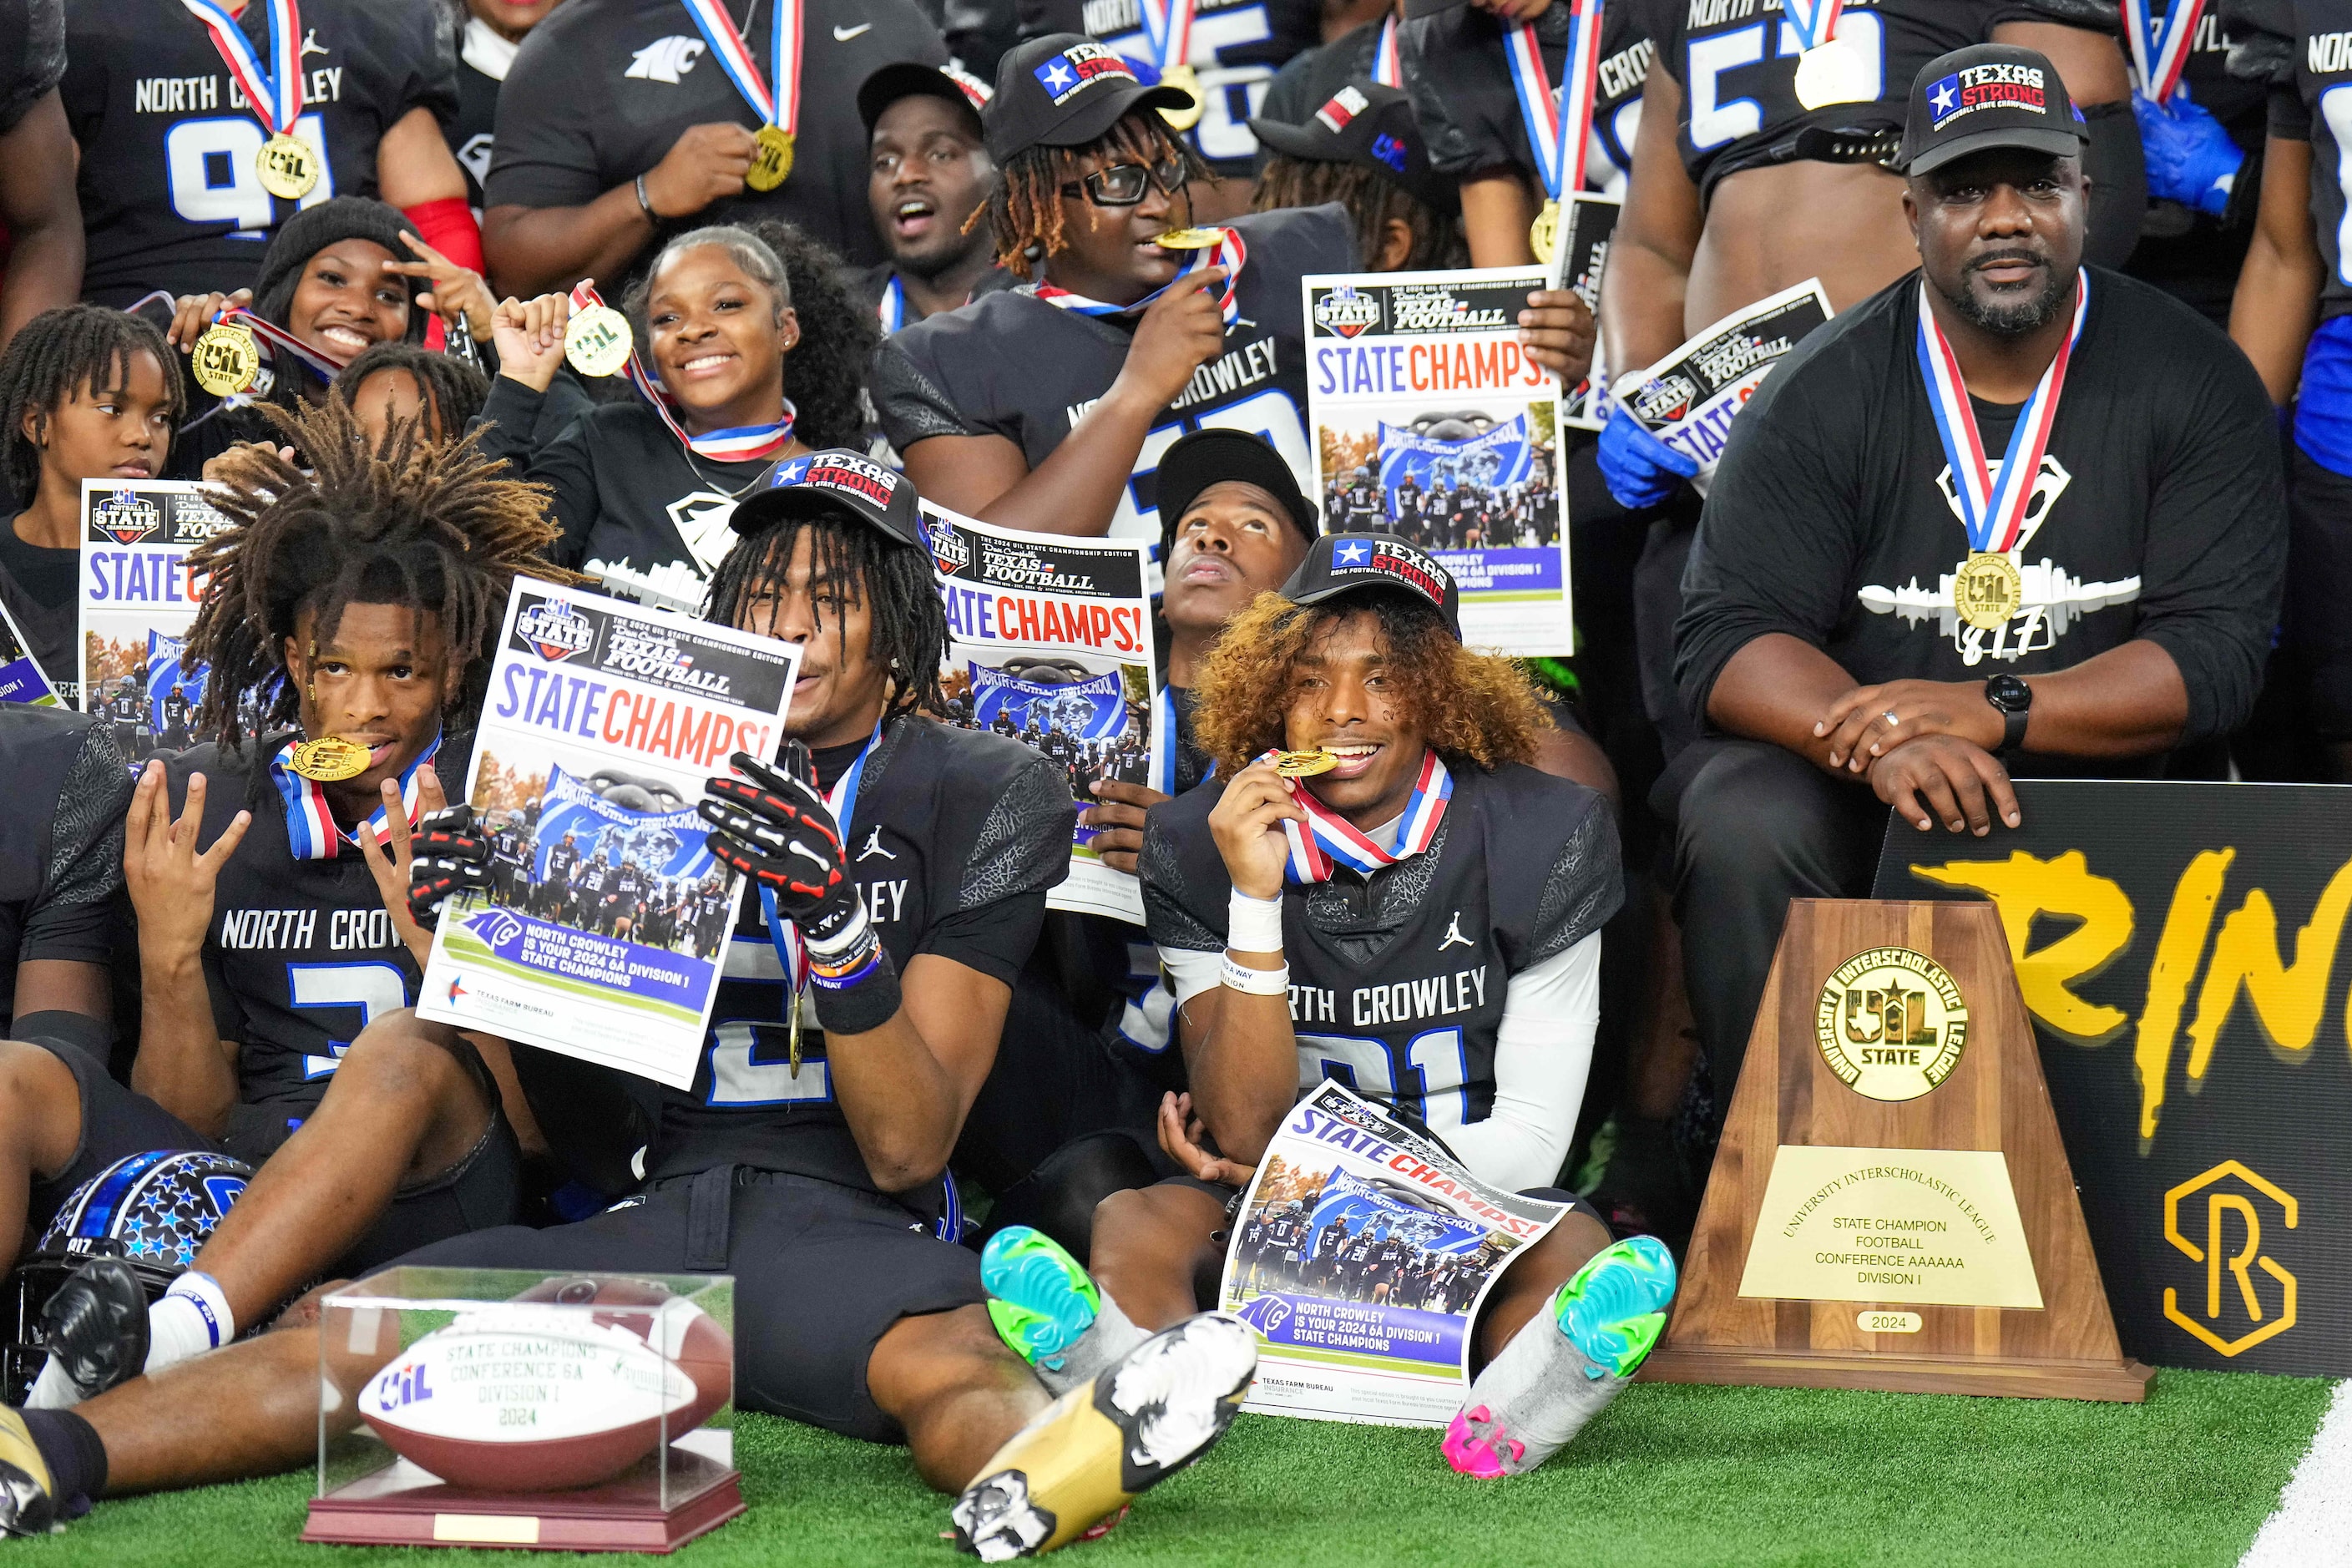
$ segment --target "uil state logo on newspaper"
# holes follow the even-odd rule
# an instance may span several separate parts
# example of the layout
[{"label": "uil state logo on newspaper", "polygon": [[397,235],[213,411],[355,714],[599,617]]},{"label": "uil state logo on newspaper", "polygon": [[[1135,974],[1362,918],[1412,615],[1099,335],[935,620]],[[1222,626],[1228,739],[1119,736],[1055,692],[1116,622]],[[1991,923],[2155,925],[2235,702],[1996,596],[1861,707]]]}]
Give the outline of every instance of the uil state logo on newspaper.
[{"label": "uil state logo on newspaper", "polygon": [[1969,1014],[1959,988],[1947,971],[1927,955],[1907,948],[1889,946],[1869,949],[1849,959],[1830,976],[1819,997],[1816,1016],[1817,1043],[1823,1058],[1843,1082],[1865,1097],[1894,1103],[1920,1098],[1940,1085],[1957,1065],[1966,1043]]}]

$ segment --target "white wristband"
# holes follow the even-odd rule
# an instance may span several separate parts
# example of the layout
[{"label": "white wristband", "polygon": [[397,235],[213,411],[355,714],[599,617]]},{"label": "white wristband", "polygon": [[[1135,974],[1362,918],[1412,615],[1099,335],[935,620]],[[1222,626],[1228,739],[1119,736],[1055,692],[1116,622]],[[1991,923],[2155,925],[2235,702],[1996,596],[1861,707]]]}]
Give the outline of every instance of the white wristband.
[{"label": "white wristband", "polygon": [[1288,987],[1286,965],[1280,969],[1269,971],[1252,968],[1239,963],[1228,953],[1222,961],[1221,980],[1223,987],[1248,994],[1266,996],[1286,996]]},{"label": "white wristband", "polygon": [[1270,900],[1261,900],[1241,893],[1236,888],[1229,899],[1227,949],[1253,952],[1281,952],[1284,949],[1282,923],[1282,901],[1279,896]]}]

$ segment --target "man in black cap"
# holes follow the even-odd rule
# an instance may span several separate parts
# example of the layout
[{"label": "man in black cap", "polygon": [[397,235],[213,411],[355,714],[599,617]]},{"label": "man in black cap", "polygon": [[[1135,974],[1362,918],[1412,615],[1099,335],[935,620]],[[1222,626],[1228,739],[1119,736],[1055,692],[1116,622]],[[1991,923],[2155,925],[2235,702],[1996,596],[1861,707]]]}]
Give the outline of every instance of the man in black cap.
[{"label": "man in black cap", "polygon": [[1355,221],[1359,252],[1371,271],[1420,270],[1468,263],[1455,237],[1454,218],[1459,205],[1454,182],[1433,172],[1408,94],[1363,77],[1344,82],[1302,122],[1295,125],[1260,117],[1249,122],[1265,153],[1252,205],[1260,211],[1340,203]]},{"label": "man in black cap", "polygon": [[2252,367],[2202,316],[2147,285],[2083,263],[2087,217],[2082,127],[2052,62],[2030,49],[1986,44],[1943,55],[1917,73],[1903,142],[1904,205],[1923,266],[1831,321],[1776,369],[1736,423],[1685,574],[1676,672],[1693,719],[1717,734],[1679,758],[1675,887],[1689,993],[1721,1115],[1730,1095],[1789,899],[1865,893],[1889,805],[1912,829],[1985,834],[2020,820],[2010,773],[2148,773],[2175,745],[2228,732],[2250,711],[2277,615],[2285,534],[2278,444],[2267,398]]},{"label": "man in black cap", "polygon": [[974,220],[992,187],[996,171],[984,146],[980,114],[991,89],[960,69],[898,61],[872,73],[859,88],[856,105],[868,133],[870,155],[867,197],[875,229],[888,258],[864,274],[863,282],[887,335],[931,314],[967,303],[976,293],[1011,286],[1016,279],[994,266],[988,229]]}]

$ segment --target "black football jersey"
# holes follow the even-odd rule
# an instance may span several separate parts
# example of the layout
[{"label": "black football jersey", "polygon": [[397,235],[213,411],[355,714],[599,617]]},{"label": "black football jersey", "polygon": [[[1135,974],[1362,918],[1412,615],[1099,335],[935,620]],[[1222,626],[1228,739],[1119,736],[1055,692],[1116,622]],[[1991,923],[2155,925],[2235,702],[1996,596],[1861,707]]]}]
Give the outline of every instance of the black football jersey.
[{"label": "black football jersey", "polygon": [[0,135],[13,130],[36,101],[58,85],[66,68],[65,41],[59,0],[0,0]]},{"label": "black football jersey", "polygon": [[1777,0],[1635,0],[1663,68],[1683,89],[1677,143],[1687,172],[1707,199],[1720,179],[1747,167],[1814,158],[1878,158],[1893,153],[1906,121],[1909,90],[1922,66],[1947,52],[1990,39],[1993,27],[2010,21],[2103,26],[2119,34],[2118,8],[2078,0],[1848,0],[1837,37],[1875,68],[1865,99],[1807,110],[1796,97],[1797,33],[1783,21]]},{"label": "black football jersey", "polygon": [[2277,0],[2259,9],[2263,20],[2277,25],[2290,22],[2294,31],[2288,37],[2295,61],[2293,81],[2271,94],[2268,130],[2271,136],[2311,143],[2310,205],[2315,240],[2326,268],[2319,303],[2323,320],[2352,311],[2352,282],[2342,234],[2347,219],[2347,147],[2352,127],[2347,112],[2352,95],[2340,89],[2352,79],[2352,0]]},{"label": "black football jersey", "polygon": [[133,786],[111,723],[64,710],[0,702],[0,776],[14,809],[0,815],[0,1018],[13,1016],[14,983],[18,964],[38,959],[107,964],[126,909],[122,889],[123,819]]},{"label": "black football jersey", "polygon": [[[1197,0],[1187,62],[1196,71],[1203,110],[1201,120],[1186,137],[1222,176],[1248,179],[1258,145],[1246,122],[1259,113],[1277,68],[1321,40],[1317,0]],[[1143,28],[1139,0],[1053,0],[1042,9],[1055,26],[1029,22],[1026,37],[1052,30],[1084,32],[1130,58],[1156,68],[1159,63]]]},{"label": "black football jersey", "polygon": [[[1045,302],[1024,289],[986,295],[960,310],[933,315],[886,341],[877,353],[873,391],[885,430],[899,452],[927,437],[996,434],[1018,445],[1034,470],[1112,384],[1123,364],[1138,317],[1088,317]],[[1183,435],[1205,427],[1239,428],[1263,437],[1286,457],[1304,487],[1311,485],[1300,277],[1308,273],[1353,271],[1359,265],[1352,219],[1334,205],[1251,215],[1234,221],[1248,249],[1237,289],[1239,320],[1227,330],[1224,353],[1201,368],[1147,438],[1110,528],[1112,537],[1160,538],[1154,476],[1159,454]]]},{"label": "black football jersey", "polygon": [[[419,972],[394,928],[366,862],[348,842],[332,860],[297,860],[291,852],[285,805],[267,774],[267,763],[285,736],[248,740],[236,754],[209,741],[167,760],[173,812],[180,811],[191,773],[207,778],[200,845],[208,847],[241,809],[254,814],[247,834],[220,870],[202,959],[220,1039],[238,1045],[239,1101],[271,1108],[294,1122],[315,1108],[345,1050],[369,1021],[415,1001]],[[435,763],[444,777],[464,777],[468,740],[446,737]]]},{"label": "black football jersey", "polygon": [[[68,65],[59,91],[80,153],[79,195],[88,237],[84,297],[124,306],[156,288],[182,295],[250,286],[268,237],[296,210],[339,195],[377,196],[376,148],[384,130],[420,106],[446,122],[457,107],[456,60],[432,0],[310,0],[300,7],[305,108],[297,131],[325,158],[317,184],[299,203],[274,198],[260,185],[255,161],[267,135],[239,94],[206,29],[176,0],[67,0]],[[269,67],[266,5],[248,4],[237,19],[267,70]]]},{"label": "black football jersey", "polygon": [[[1465,5],[1409,20],[1401,26],[1398,52],[1433,166],[1442,174],[1463,175],[1503,165],[1516,165],[1539,189],[1539,166],[1528,139],[1507,55],[1506,24],[1486,10]],[[1587,184],[1601,189],[1614,188],[1628,170],[1653,49],[1640,7],[1620,0],[1605,8],[1596,75],[1592,130],[1600,157],[1587,156]],[[1561,88],[1573,16],[1567,4],[1549,5],[1534,23],[1555,102]]]},{"label": "black football jersey", "polygon": [[[1616,828],[1606,803],[1591,790],[1513,763],[1489,774],[1466,762],[1451,764],[1454,790],[1432,847],[1363,879],[1343,866],[1314,887],[1285,886],[1282,918],[1302,1090],[1329,1078],[1438,1132],[1486,1119],[1492,1108],[1496,1044],[1508,979],[1599,930],[1622,900]],[[1162,948],[1223,952],[1231,881],[1207,826],[1219,792],[1199,789],[1151,810],[1139,868],[1150,935]]]},{"label": "black football jersey", "polygon": [[[918,952],[938,953],[1013,984],[1036,940],[1047,890],[1066,877],[1074,811],[1061,772],[1016,744],[913,716],[894,720],[866,760],[845,838],[862,847],[851,871],[874,926],[901,973]],[[646,1162],[648,1177],[681,1174],[728,1163],[799,1173],[871,1192],[876,1188],[831,1089],[824,1037],[812,1009],[806,1016],[798,1076],[789,1065],[789,988],[755,896],[747,891],[727,956],[705,1054],[690,1091],[662,1090],[659,1131]],[[928,1216],[936,1213],[940,1193],[935,1184],[898,1198]]]},{"label": "black football jersey", "polygon": [[[487,205],[580,206],[654,167],[687,129],[698,123],[733,121],[756,129],[760,118],[725,74],[680,0],[568,0],[527,36],[499,94],[494,157],[485,184]],[[803,0],[800,110],[793,169],[782,185],[765,194],[747,190],[675,220],[648,241],[648,251],[671,234],[708,225],[779,218],[790,221],[862,267],[883,258],[867,205],[868,141],[854,96],[872,71],[901,59],[942,66],[949,58],[939,32],[912,0]],[[763,77],[772,82],[772,10],[755,0],[723,0]],[[616,279],[604,291],[617,299]]]}]

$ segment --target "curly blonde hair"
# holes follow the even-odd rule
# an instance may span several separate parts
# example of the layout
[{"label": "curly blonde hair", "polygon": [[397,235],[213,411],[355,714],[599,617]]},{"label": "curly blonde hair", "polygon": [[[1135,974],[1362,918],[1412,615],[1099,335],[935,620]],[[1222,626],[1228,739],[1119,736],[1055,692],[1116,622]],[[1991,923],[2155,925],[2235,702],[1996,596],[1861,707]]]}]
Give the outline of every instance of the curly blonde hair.
[{"label": "curly blonde hair", "polygon": [[1379,620],[1401,721],[1421,730],[1429,744],[1448,758],[1466,759],[1487,772],[1507,762],[1531,763],[1550,720],[1527,676],[1513,660],[1465,648],[1433,608],[1401,591],[1388,590],[1303,607],[1271,591],[1265,592],[1226,626],[1206,662],[1195,689],[1194,737],[1227,777],[1269,749],[1286,747],[1286,720],[1297,686],[1297,663],[1318,641],[1350,615],[1370,610]]}]

